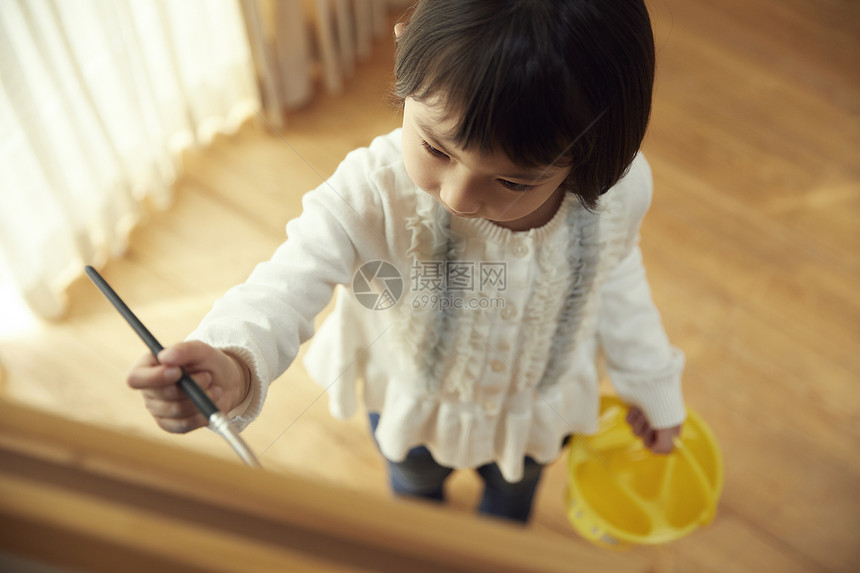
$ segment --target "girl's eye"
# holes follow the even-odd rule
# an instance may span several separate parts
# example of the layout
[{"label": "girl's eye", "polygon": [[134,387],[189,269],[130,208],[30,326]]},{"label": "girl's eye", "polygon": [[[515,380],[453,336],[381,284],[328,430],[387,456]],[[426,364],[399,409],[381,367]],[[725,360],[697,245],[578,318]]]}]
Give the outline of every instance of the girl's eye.
[{"label": "girl's eye", "polygon": [[517,183],[502,179],[499,179],[500,184],[506,188],[515,191],[522,192],[530,190],[534,186],[530,185]]},{"label": "girl's eye", "polygon": [[449,156],[442,151],[432,146],[426,141],[422,140],[422,144],[426,151],[431,155],[438,158],[446,158]]}]

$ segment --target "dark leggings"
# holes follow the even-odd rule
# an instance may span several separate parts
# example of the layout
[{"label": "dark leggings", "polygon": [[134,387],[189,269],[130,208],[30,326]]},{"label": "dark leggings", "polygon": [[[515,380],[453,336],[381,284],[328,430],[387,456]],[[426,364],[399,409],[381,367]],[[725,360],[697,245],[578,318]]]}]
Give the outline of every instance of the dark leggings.
[{"label": "dark leggings", "polygon": [[[536,489],[544,466],[526,455],[524,462],[523,478],[519,482],[511,483],[506,481],[495,463],[485,464],[475,469],[484,482],[484,492],[478,508],[479,513],[508,519],[525,524],[529,517]],[[437,464],[427,447],[419,446],[410,450],[404,460],[400,462],[387,461],[392,490],[398,495],[428,499],[438,501],[444,501],[444,482],[454,469]],[[369,414],[371,430],[374,434],[379,420],[379,415],[375,413]]]}]

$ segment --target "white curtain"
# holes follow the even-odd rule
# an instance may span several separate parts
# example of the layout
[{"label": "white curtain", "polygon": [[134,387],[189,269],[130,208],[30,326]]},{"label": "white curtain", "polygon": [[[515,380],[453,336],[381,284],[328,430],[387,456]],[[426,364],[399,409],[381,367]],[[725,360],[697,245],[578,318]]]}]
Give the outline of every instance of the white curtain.
[{"label": "white curtain", "polygon": [[65,305],[62,293],[68,282],[79,275],[84,264],[96,264],[124,251],[128,231],[148,208],[164,208],[171,202],[171,184],[176,175],[181,150],[208,142],[216,132],[230,132],[259,108],[259,97],[249,45],[237,0],[1,0],[0,5],[0,293],[12,286],[38,315],[49,318],[61,317]]},{"label": "white curtain", "polygon": [[357,62],[370,55],[374,39],[389,34],[388,9],[405,8],[405,0],[0,0],[0,336],[21,309],[8,304],[12,291],[39,317],[61,318],[65,308],[64,288],[81,273],[85,264],[97,265],[125,251],[128,233],[147,211],[168,207],[181,152],[190,146],[205,145],[217,132],[230,132],[263,107],[270,128],[282,129],[284,112],[307,104],[317,83],[333,93],[342,91]]},{"label": "white curtain", "polygon": [[317,15],[315,29],[320,50],[319,58],[322,64],[324,81],[328,90],[335,93],[344,89],[344,79],[353,73],[357,61],[370,57],[374,38],[382,37],[386,33],[393,37],[393,30],[387,29],[388,5],[387,0],[306,0],[315,8]]},{"label": "white curtain", "polygon": [[409,0],[240,0],[256,65],[266,118],[273,128],[282,127],[285,113],[309,103],[317,80],[330,93],[342,93],[349,77],[354,73],[357,63],[371,56],[374,40],[387,34],[392,35],[388,20],[390,9],[404,9]]}]

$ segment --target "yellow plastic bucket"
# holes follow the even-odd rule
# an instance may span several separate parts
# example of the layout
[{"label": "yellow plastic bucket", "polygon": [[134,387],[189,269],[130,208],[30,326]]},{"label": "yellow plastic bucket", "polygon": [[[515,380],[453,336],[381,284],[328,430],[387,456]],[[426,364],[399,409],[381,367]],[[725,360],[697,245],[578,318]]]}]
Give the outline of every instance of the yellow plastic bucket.
[{"label": "yellow plastic bucket", "polygon": [[675,450],[669,455],[654,454],[645,448],[626,422],[627,406],[614,396],[604,396],[601,401],[598,433],[592,436],[574,436],[570,443],[568,458],[568,485],[566,493],[567,516],[574,529],[583,537],[603,547],[623,549],[636,545],[659,544],[677,539],[708,523],[713,519],[722,489],[724,476],[722,459],[715,436],[699,415],[689,409],[680,437],[675,439]]}]

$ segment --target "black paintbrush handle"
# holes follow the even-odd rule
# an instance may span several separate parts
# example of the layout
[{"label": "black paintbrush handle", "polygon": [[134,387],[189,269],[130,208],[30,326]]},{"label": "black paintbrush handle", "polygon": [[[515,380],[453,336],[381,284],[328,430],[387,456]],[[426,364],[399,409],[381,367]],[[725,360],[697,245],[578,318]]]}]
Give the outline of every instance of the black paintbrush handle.
[{"label": "black paintbrush handle", "polygon": [[[86,273],[93,282],[123,317],[144,342],[156,358],[163,347],[96,270],[91,266],[86,266]],[[182,377],[178,382],[179,386],[204,416],[208,419],[218,411],[217,407],[199,386],[183,371]]]}]

